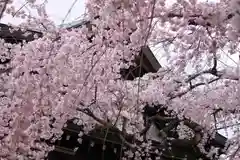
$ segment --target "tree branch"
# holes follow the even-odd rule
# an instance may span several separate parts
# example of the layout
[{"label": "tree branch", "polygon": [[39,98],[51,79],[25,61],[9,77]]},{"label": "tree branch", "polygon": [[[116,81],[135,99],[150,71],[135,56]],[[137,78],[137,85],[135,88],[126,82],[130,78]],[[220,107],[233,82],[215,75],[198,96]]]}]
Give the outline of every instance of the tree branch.
[{"label": "tree branch", "polygon": [[0,14],[0,20],[1,20],[6,9],[7,5],[9,2],[9,0],[5,0],[3,5],[2,6]]},{"label": "tree branch", "polygon": [[[145,135],[148,131],[153,123],[153,121],[159,121],[170,122],[176,120],[176,118],[168,117],[164,117],[157,114],[158,115],[151,116],[153,117],[148,118],[148,122],[146,126],[140,133],[141,136]],[[167,129],[166,127],[165,131]]]},{"label": "tree branch", "polygon": [[200,82],[202,83],[198,83],[194,85],[192,85],[186,90],[177,94],[170,97],[170,100],[175,99],[173,98],[181,97],[186,94],[190,91],[199,86],[206,85],[206,84],[210,84],[220,79],[220,77],[216,77],[218,78],[213,79],[206,83]]},{"label": "tree branch", "polygon": [[175,119],[171,121],[168,125],[167,124],[165,128],[164,126],[163,130],[162,128],[159,133],[160,137],[164,138],[165,141],[168,136],[169,132],[173,129],[177,127],[180,121],[180,120],[175,118]]},{"label": "tree branch", "polygon": [[165,117],[158,115],[156,115],[149,118],[149,120],[153,121],[154,120],[158,120],[168,122],[170,122],[176,119],[177,118],[169,117]]},{"label": "tree branch", "polygon": [[[206,16],[201,15],[203,14],[195,14],[187,16],[189,17],[188,21],[188,25],[196,25],[194,26],[201,25],[205,27],[212,27],[210,26],[212,25],[208,22],[207,21],[207,20],[211,18],[212,15]],[[171,18],[183,18],[184,16],[184,15],[180,13],[176,13],[170,12],[171,13],[167,13],[164,15],[155,15],[148,17],[147,18],[147,19],[160,18],[166,17]],[[200,16],[202,19],[206,21],[205,25],[205,26],[203,24],[199,24],[195,19],[195,18],[199,18]],[[235,14],[231,13],[227,15],[226,19],[224,19],[224,21],[228,20],[234,17],[234,15]],[[140,20],[138,21],[142,21],[144,20]]]},{"label": "tree branch", "polygon": [[204,74],[213,74],[214,73],[212,69],[209,69],[204,71],[188,76],[190,77],[186,79],[185,82],[188,83],[198,77]]},{"label": "tree branch", "polygon": [[105,126],[109,124],[108,123],[94,115],[92,111],[88,108],[84,108],[84,109],[77,108],[77,111],[79,111],[89,116],[95,120],[99,123]]},{"label": "tree branch", "polygon": [[125,135],[127,131],[126,130],[127,123],[128,119],[125,117],[123,117],[123,122],[122,129],[122,133]]},{"label": "tree branch", "polygon": [[136,149],[136,146],[135,145],[128,142],[121,133],[119,133],[119,137],[122,141],[124,145],[125,145],[131,149],[134,150]]}]

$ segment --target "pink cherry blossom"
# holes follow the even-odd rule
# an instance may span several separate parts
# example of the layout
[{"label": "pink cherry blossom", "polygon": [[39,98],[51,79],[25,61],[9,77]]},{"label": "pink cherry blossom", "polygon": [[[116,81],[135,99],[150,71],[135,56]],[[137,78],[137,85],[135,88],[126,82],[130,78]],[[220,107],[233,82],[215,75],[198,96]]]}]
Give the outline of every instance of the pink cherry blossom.
[{"label": "pink cherry blossom", "polygon": [[[233,160],[238,159],[240,155],[235,140],[239,141],[239,131],[235,122],[240,120],[239,111],[240,102],[239,95],[239,63],[237,59],[234,68],[221,64],[221,60],[224,56],[237,55],[239,47],[238,43],[240,26],[239,15],[240,9],[239,0],[221,0],[212,3],[194,0],[179,0],[170,4],[167,0],[86,0],[86,6],[87,14],[91,24],[89,28],[85,26],[70,30],[57,27],[48,17],[44,2],[36,0],[28,0],[26,5],[32,10],[37,12],[38,16],[29,15],[24,9],[18,12],[11,0],[8,4],[2,0],[2,14],[10,14],[27,20],[19,26],[11,28],[12,33],[20,27],[24,33],[27,28],[43,32],[43,37],[34,36],[35,40],[27,43],[10,45],[3,40],[0,41],[0,141],[0,159],[42,159],[54,148],[46,143],[41,139],[56,141],[63,133],[62,129],[66,124],[67,120],[77,118],[77,124],[86,126],[83,133],[91,131],[97,125],[116,127],[121,133],[134,135],[138,139],[142,139],[141,131],[145,129],[142,111],[147,104],[161,105],[166,106],[181,123],[178,127],[178,134],[182,137],[193,138],[196,134],[197,144],[193,144],[203,153],[212,158],[219,148],[213,147],[207,151],[204,147],[208,140],[216,131],[216,118],[220,126],[232,126],[233,137],[229,137],[230,147],[224,155]],[[120,68],[127,68],[132,65],[143,46],[152,46],[157,45],[164,49],[170,49],[166,54],[169,68],[161,68],[155,73],[148,73],[131,81],[125,80],[120,73]],[[132,148],[139,147],[140,148],[134,155],[138,155],[141,148],[150,154],[151,142],[140,145],[124,143],[128,147]],[[201,134],[185,125],[190,120],[200,125]],[[167,134],[163,131],[159,131],[162,141]],[[126,154],[130,157],[133,157],[133,152],[129,150]],[[161,56],[162,52],[157,52],[155,56]],[[193,73],[187,72],[190,67]],[[3,63],[9,58],[9,63]],[[143,66],[140,59],[140,65],[135,67]]]}]

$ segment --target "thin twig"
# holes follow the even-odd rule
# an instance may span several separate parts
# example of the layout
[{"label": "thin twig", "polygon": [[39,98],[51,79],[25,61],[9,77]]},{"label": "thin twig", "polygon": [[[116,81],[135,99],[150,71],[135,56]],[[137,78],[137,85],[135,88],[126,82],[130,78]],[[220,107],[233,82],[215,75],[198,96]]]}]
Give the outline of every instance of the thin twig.
[{"label": "thin twig", "polygon": [[28,0],[27,2],[20,7],[12,16],[13,17],[15,17],[17,13],[25,7],[29,2]]},{"label": "thin twig", "polygon": [[67,13],[62,21],[62,24],[60,25],[64,24],[65,21],[68,16],[76,3],[78,0],[75,0],[72,4]]},{"label": "thin twig", "polygon": [[9,1],[10,0],[5,0],[0,13],[0,20],[1,20],[6,9],[7,5]]},{"label": "thin twig", "polygon": [[92,111],[88,108],[84,108],[84,109],[77,108],[77,111],[79,111],[89,116],[95,120],[99,123],[105,126],[105,125],[109,124],[107,123],[103,120],[94,115]]},{"label": "thin twig", "polygon": [[190,91],[199,86],[206,85],[206,84],[210,84],[220,79],[220,77],[216,77],[218,78],[213,79],[206,83],[200,82],[202,83],[198,83],[189,87],[188,89],[184,91],[170,97],[170,100],[175,99],[173,98],[181,97],[186,94]]},{"label": "thin twig", "polygon": [[188,77],[185,81],[187,83],[202,75],[205,74],[213,74],[213,73],[212,69],[208,69],[208,70],[203,71],[192,75]]}]

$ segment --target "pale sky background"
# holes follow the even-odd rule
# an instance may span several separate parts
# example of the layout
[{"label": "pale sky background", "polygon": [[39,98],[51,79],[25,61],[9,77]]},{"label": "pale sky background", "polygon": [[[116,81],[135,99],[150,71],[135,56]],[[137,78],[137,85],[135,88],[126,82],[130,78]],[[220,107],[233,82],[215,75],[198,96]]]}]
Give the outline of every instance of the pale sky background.
[{"label": "pale sky background", "polygon": [[[80,18],[81,17],[83,17],[83,15],[85,12],[85,0],[48,0],[47,8],[47,12],[52,20],[58,25],[59,25],[63,22],[62,21],[68,12],[74,2],[76,2],[70,13],[67,18],[66,17],[65,23],[68,23]],[[162,57],[163,50],[161,49],[153,49],[154,54],[157,55],[156,57],[159,61],[162,66],[167,66],[168,64],[165,58],[164,60]],[[21,23],[21,20],[14,18],[8,15],[7,17],[6,15],[1,19],[1,23],[9,23],[17,25],[17,24]],[[225,64],[232,65],[236,66],[236,64],[229,58],[226,57],[221,59]],[[26,3],[26,0],[14,0],[15,4],[16,7],[19,8]],[[220,132],[226,136],[225,132],[222,131]],[[234,57],[235,60],[238,61],[238,57],[237,59]],[[213,0],[212,0],[210,1],[215,1]]]},{"label": "pale sky background", "polygon": [[[61,24],[61,23],[65,16],[68,12],[69,8],[71,8],[72,4],[76,1],[76,2],[69,15],[65,22],[67,23],[72,21],[82,16],[85,12],[85,0],[48,0],[47,8],[47,12],[52,20],[57,24]],[[1,23],[9,23],[18,24],[21,22],[20,20],[16,20],[16,18],[12,18],[11,16],[7,16],[5,15],[1,21]],[[26,0],[14,0],[14,6],[16,6],[17,10],[19,6],[19,8],[26,3]]]}]

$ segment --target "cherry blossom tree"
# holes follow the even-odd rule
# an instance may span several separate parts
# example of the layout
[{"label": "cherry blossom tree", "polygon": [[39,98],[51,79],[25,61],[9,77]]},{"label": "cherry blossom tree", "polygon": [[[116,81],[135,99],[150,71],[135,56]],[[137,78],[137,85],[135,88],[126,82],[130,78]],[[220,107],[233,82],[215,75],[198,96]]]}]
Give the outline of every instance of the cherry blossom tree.
[{"label": "cherry blossom tree", "polygon": [[[80,28],[69,30],[57,27],[48,17],[45,7],[47,1],[29,0],[19,9],[13,5],[13,1],[1,1],[1,16],[5,13],[26,20],[19,26],[24,32],[28,27],[42,32],[44,36],[28,43],[10,45],[1,40],[1,51],[0,56],[2,61],[7,58],[12,60],[0,69],[0,95],[1,99],[0,120],[0,159],[42,159],[54,148],[47,144],[45,140],[55,141],[63,134],[62,130],[67,120],[77,118],[77,124],[84,125],[84,130],[87,134],[96,124],[110,128],[115,127],[124,143],[134,154],[140,146],[150,150],[148,145],[138,145],[127,141],[124,135],[131,134],[139,141],[145,141],[144,135],[154,119],[161,119],[169,122],[169,126],[159,132],[165,145],[166,133],[181,123],[179,134],[185,134],[183,125],[194,133],[189,139],[172,140],[172,144],[183,144],[196,147],[210,158],[216,156],[216,147],[206,151],[204,146],[208,137],[214,136],[216,119],[224,119],[226,125],[231,125],[239,120],[239,74],[238,61],[235,68],[219,67],[219,61],[226,51],[229,54],[238,54],[238,47],[240,24],[240,0],[220,0],[216,2],[205,2],[194,0],[178,0],[170,4],[165,0],[87,0],[86,5],[88,18],[91,22],[91,27],[84,26]],[[131,81],[124,80],[120,73],[120,68],[128,68],[141,49],[145,45],[153,46],[158,45],[170,49],[166,56],[169,64],[169,68],[162,68],[156,73],[150,73]],[[167,110],[169,117],[155,116],[149,117],[149,124],[146,126],[142,113],[146,105],[153,105],[164,106]],[[239,129],[233,128],[234,135],[229,141],[230,146],[225,154],[230,159],[239,159]],[[37,12],[36,16],[30,15],[24,9],[25,5]],[[194,72],[190,75],[185,71],[189,65]],[[202,126],[196,125],[195,121]]]}]

